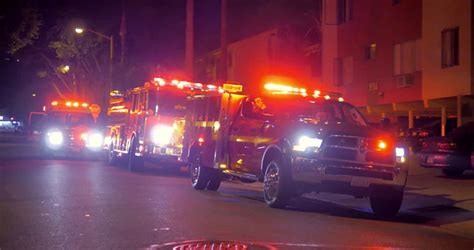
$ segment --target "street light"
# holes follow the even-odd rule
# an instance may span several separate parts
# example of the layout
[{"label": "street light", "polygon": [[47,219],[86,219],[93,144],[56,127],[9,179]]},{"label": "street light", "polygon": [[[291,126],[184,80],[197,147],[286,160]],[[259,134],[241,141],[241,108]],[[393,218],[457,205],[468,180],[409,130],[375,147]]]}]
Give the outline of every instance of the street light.
[{"label": "street light", "polygon": [[110,45],[109,52],[109,81],[110,79],[109,85],[107,91],[108,94],[112,88],[112,82],[113,62],[113,53],[114,55],[113,46],[114,44],[113,39],[113,35],[108,36],[101,33],[93,30],[91,29],[85,29],[80,27],[76,27],[75,30],[75,31],[77,34],[81,34],[85,32],[85,31],[90,32],[96,35],[109,41],[109,47]]}]

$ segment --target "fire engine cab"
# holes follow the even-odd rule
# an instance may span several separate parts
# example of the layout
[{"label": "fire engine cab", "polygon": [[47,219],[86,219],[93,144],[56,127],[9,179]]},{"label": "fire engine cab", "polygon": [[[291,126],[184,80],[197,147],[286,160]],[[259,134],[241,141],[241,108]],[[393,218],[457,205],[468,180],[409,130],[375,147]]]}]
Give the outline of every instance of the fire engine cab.
[{"label": "fire engine cab", "polygon": [[84,102],[65,100],[67,101],[54,101],[49,105],[44,107],[45,114],[40,125],[41,129],[40,135],[41,141],[44,146],[43,149],[46,156],[54,156],[60,154],[64,154],[68,156],[76,155],[77,153],[81,153],[98,156],[103,145],[103,131],[100,131],[95,120],[89,104]]},{"label": "fire engine cab", "polygon": [[220,90],[215,86],[176,80],[166,80],[162,78],[156,78],[151,82],[145,83],[143,87],[132,88],[124,93],[116,91],[111,92],[110,105],[108,110],[109,120],[109,131],[106,144],[109,152],[109,163],[114,166],[122,156],[127,157],[129,170],[134,171],[142,169],[145,161],[161,161],[169,164],[178,163],[182,160],[183,147],[187,143],[184,138],[185,122],[185,117],[187,110],[187,97],[195,92],[216,92]]},{"label": "fire engine cab", "polygon": [[240,93],[242,87],[224,86],[225,93],[211,93],[191,96],[187,119],[188,128],[186,136],[190,141],[187,158],[190,165],[192,185],[195,189],[217,190],[222,179],[229,175],[240,179],[245,182],[263,181],[263,197],[270,207],[284,207],[292,197],[309,192],[323,192],[349,194],[355,197],[370,197],[371,206],[375,214],[383,216],[393,216],[398,212],[402,202],[408,171],[405,161],[405,149],[397,146],[394,139],[389,135],[370,127],[357,108],[345,102],[343,98],[333,93],[324,94],[317,90],[310,92],[302,88],[297,88],[268,82],[265,86],[267,93],[260,96],[249,96]]}]

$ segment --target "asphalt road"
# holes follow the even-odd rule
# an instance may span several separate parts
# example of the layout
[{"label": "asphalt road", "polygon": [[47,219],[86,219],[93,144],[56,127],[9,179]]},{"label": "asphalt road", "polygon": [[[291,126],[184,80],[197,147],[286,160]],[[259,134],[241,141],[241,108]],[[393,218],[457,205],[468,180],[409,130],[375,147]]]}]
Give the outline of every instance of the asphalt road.
[{"label": "asphalt road", "polygon": [[473,195],[474,173],[457,180],[443,178],[434,172],[420,170],[412,176],[401,213],[392,220],[378,220],[369,212],[367,199],[356,199],[331,195],[310,195],[294,200],[289,208],[284,210],[268,208],[263,201],[258,184],[223,183],[218,192],[196,191],[190,187],[190,181],[186,174],[161,168],[151,168],[142,173],[130,173],[124,168],[109,167],[105,162],[73,160],[41,160],[30,153],[35,150],[32,145],[0,144],[0,249],[109,249],[113,248],[126,249],[146,248],[153,245],[193,240],[226,240],[250,242],[270,242],[282,248],[350,248],[383,247],[437,249],[474,249],[474,237],[470,234],[474,217]]}]

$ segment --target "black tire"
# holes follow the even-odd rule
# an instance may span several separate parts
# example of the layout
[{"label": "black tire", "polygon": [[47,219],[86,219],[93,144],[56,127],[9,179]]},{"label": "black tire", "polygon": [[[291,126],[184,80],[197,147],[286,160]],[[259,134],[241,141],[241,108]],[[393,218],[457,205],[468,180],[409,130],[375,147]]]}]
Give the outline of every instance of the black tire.
[{"label": "black tire", "polygon": [[291,198],[292,194],[292,188],[291,173],[289,169],[283,162],[282,158],[276,158],[269,163],[266,168],[263,184],[264,184],[263,193],[264,199],[268,206],[275,208],[284,208],[288,203]]},{"label": "black tire", "polygon": [[448,176],[449,177],[458,177],[462,175],[464,171],[465,170],[455,169],[443,169],[442,171],[444,175]]},{"label": "black tire", "polygon": [[400,210],[403,199],[404,189],[395,189],[391,187],[375,187],[371,190],[370,197],[370,201],[371,207],[373,211],[376,216],[381,217],[387,218],[394,217]]},{"label": "black tire", "polygon": [[207,186],[207,190],[214,191],[218,190],[219,186],[220,188],[221,181],[221,177],[216,174],[214,174],[210,179],[208,184]]},{"label": "black tire", "polygon": [[139,156],[136,156],[137,142],[136,138],[132,138],[132,143],[129,150],[129,154],[128,168],[130,172],[135,172],[143,170],[144,166],[144,161],[143,157]]},{"label": "black tire", "polygon": [[209,172],[207,168],[201,166],[199,157],[194,156],[191,160],[190,165],[190,174],[192,187],[197,190],[202,190],[206,188],[207,187],[210,180],[210,176]]},{"label": "black tire", "polygon": [[108,154],[108,162],[109,166],[117,166],[119,161],[117,154],[113,149],[113,145],[112,143],[109,147]]}]

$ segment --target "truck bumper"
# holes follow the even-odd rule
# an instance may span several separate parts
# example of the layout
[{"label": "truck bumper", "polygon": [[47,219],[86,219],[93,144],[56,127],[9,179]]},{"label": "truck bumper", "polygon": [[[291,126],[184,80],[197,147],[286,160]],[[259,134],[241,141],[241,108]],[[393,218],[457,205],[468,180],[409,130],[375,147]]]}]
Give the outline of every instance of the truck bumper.
[{"label": "truck bumper", "polygon": [[146,147],[144,152],[144,156],[147,160],[161,162],[175,163],[181,161],[182,149],[183,148],[175,147],[166,147],[152,146],[148,146],[150,147]]},{"label": "truck bumper", "polygon": [[292,175],[293,181],[300,183],[323,192],[339,193],[366,196],[370,193],[370,189],[377,186],[389,186],[395,189],[404,189],[407,180],[408,168],[406,164],[382,165],[360,162],[355,162],[331,160],[317,160],[297,157],[293,161],[293,168]]}]

